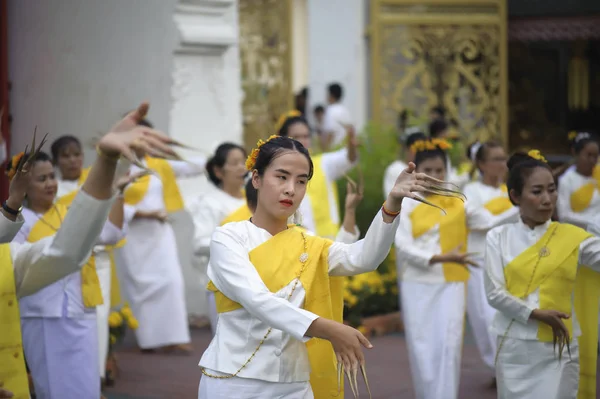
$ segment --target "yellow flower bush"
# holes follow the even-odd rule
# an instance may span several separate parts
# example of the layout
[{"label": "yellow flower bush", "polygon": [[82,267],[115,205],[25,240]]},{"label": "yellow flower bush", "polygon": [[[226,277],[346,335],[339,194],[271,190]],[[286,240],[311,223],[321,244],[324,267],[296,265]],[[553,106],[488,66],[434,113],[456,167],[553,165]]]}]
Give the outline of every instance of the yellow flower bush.
[{"label": "yellow flower bush", "polygon": [[398,302],[397,295],[398,293],[395,263],[392,255],[388,257],[377,271],[370,272],[347,278],[345,283],[344,298],[344,318],[351,325],[355,327],[361,326],[363,317],[374,316],[393,312],[398,310]]},{"label": "yellow flower bush", "polygon": [[121,326],[123,323],[123,319],[122,315],[118,312],[111,312],[108,319],[109,325],[111,328],[115,328]]}]

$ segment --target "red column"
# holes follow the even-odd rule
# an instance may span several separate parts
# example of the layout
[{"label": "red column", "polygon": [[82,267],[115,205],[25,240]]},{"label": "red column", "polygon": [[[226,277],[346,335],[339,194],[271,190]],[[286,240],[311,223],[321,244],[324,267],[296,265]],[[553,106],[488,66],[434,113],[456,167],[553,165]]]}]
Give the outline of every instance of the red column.
[{"label": "red column", "polygon": [[[9,102],[9,87],[8,64],[8,30],[7,26],[8,22],[7,13],[7,0],[0,0],[0,109],[4,109],[1,122],[1,134],[6,143],[10,159],[10,132],[9,117],[10,113]],[[3,163],[0,172],[0,200],[5,200],[8,196],[8,180],[4,172],[5,168]]]}]

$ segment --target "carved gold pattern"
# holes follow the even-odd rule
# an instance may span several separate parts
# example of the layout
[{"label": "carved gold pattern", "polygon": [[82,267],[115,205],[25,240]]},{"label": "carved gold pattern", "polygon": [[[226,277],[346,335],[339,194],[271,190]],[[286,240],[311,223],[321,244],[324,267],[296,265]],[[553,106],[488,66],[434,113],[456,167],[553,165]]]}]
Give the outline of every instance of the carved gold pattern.
[{"label": "carved gold pattern", "polygon": [[430,109],[439,104],[446,108],[449,119],[456,121],[461,136],[467,140],[494,138],[507,140],[506,45],[506,23],[500,1],[490,0],[479,0],[477,7],[453,6],[451,0],[446,1],[438,0],[444,6],[436,5],[415,7],[416,0],[375,0],[372,9],[371,37],[373,65],[373,111],[374,119],[387,125],[394,125],[400,111],[408,109],[419,119],[427,119]]},{"label": "carved gold pattern", "polygon": [[274,125],[281,114],[291,109],[293,102],[291,79],[292,74],[291,47],[291,0],[239,0],[239,7],[240,48],[243,100],[242,108],[244,127],[244,142],[247,148],[252,148],[259,138],[265,138],[274,133]]}]

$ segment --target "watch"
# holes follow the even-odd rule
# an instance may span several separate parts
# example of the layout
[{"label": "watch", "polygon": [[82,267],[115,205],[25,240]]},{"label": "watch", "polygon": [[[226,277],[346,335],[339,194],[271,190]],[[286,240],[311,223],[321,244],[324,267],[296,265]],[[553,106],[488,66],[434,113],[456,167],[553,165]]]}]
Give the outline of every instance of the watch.
[{"label": "watch", "polygon": [[14,216],[18,216],[20,212],[21,212],[23,207],[21,206],[16,210],[11,208],[8,206],[6,201],[5,200],[2,204],[2,208],[8,213]]}]

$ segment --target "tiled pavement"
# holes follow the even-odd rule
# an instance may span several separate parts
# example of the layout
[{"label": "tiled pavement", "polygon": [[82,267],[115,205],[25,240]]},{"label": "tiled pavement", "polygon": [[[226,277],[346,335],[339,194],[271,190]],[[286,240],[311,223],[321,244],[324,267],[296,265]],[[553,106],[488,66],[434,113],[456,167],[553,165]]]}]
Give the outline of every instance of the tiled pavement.
[{"label": "tiled pavement", "polygon": [[[192,330],[192,339],[195,350],[193,355],[189,356],[142,354],[136,350],[132,341],[118,353],[121,375],[115,386],[107,390],[108,399],[181,399],[196,398],[199,379],[201,374],[197,363],[210,338],[209,330]],[[374,348],[366,353],[369,380],[374,399],[413,398],[413,394],[405,343],[401,333],[372,339]],[[460,391],[459,399],[496,399],[495,390],[489,388],[492,376],[491,372],[484,366],[479,357],[476,348],[467,333],[463,355]],[[362,386],[361,397],[367,398],[366,391]],[[353,395],[344,395],[349,399]]]}]

